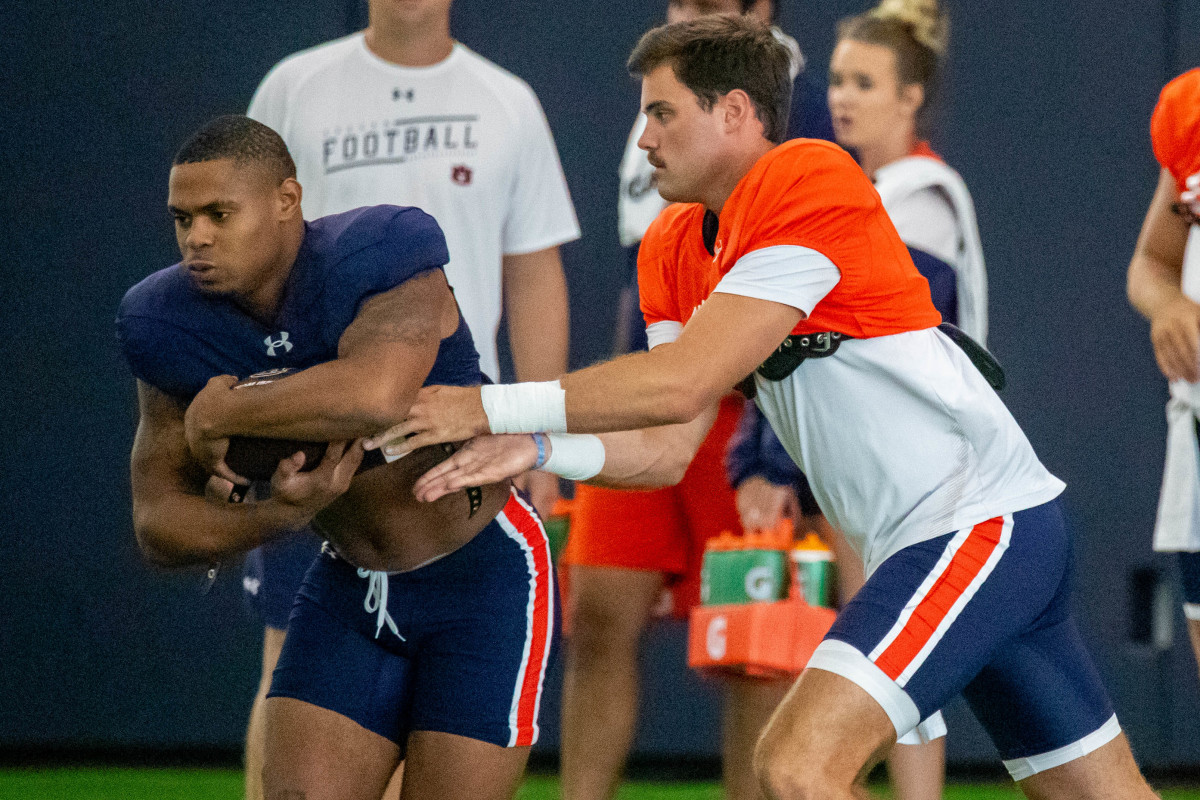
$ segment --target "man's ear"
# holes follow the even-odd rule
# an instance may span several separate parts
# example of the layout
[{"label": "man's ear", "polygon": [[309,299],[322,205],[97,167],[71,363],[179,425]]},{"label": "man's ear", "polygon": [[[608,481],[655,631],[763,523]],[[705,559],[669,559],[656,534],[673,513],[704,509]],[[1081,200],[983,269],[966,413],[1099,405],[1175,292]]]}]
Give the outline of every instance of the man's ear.
[{"label": "man's ear", "polygon": [[279,186],[277,190],[277,196],[279,204],[280,218],[290,218],[295,214],[301,214],[302,187],[295,178],[287,177]]},{"label": "man's ear", "polygon": [[762,125],[752,100],[744,90],[734,89],[723,96],[720,101],[722,108],[726,130],[732,132],[741,128],[748,124]]}]

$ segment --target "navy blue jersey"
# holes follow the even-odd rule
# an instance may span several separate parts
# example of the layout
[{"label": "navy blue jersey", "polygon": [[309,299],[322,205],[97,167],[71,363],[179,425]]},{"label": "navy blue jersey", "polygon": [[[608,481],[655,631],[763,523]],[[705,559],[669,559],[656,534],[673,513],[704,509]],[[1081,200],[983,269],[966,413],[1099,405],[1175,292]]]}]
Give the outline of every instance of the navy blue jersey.
[{"label": "navy blue jersey", "polygon": [[[182,262],[150,275],[127,292],[117,312],[117,336],[135,377],[171,395],[189,401],[216,375],[229,374],[241,377],[276,367],[306,368],[337,358],[338,341],[367,298],[393,288],[422,273],[441,268],[449,260],[444,235],[434,219],[418,209],[385,205],[360,208],[305,223],[305,235],[287,282],[279,313],[272,326],[259,323],[226,297],[206,295],[195,288]],[[425,384],[476,385],[483,381],[470,331],[461,317],[456,333],[442,340],[437,358]]]}]

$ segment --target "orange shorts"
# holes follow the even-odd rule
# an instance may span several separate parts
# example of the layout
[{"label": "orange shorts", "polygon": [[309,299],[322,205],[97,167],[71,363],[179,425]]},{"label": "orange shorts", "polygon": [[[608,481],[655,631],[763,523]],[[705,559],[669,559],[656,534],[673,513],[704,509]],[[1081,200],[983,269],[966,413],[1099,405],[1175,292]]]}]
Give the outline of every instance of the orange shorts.
[{"label": "orange shorts", "polygon": [[[740,396],[724,397],[716,421],[680,483],[671,488],[647,491],[612,490],[578,484],[571,512],[570,533],[560,564],[623,568],[666,573],[672,597],[672,614],[685,618],[691,607],[699,602],[700,570],[706,540],[725,531],[741,534],[734,494],[728,480],[724,464],[727,445],[738,424],[742,407]],[[569,594],[569,569],[561,569],[560,582],[563,595]]]}]

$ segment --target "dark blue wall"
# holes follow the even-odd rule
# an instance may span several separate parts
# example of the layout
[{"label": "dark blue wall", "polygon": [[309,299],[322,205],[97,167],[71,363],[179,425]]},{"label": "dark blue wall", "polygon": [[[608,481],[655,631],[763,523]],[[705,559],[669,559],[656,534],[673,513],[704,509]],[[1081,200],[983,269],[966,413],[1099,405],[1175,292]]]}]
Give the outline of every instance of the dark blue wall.
[{"label": "dark blue wall", "polygon": [[[362,12],[356,0],[83,3],[62,2],[11,8],[0,66],[7,77],[0,158],[6,263],[0,275],[6,378],[1,387],[5,551],[0,563],[0,746],[237,746],[257,671],[258,632],[242,610],[236,568],[227,570],[211,595],[200,597],[198,574],[160,574],[141,564],[130,531],[127,462],[135,418],[132,385],[113,344],[112,314],[125,288],[176,256],[164,199],[168,159],[185,134],[214,114],[242,110],[262,73],[287,53],[348,31]],[[976,197],[991,279],[992,345],[1011,373],[1006,399],[1048,465],[1066,480],[1079,567],[1077,608],[1136,748],[1152,764],[1198,763],[1200,724],[1192,713],[1200,694],[1176,610],[1176,644],[1165,652],[1129,639],[1129,570],[1173,566],[1148,548],[1162,458],[1164,385],[1153,364],[1144,324],[1125,304],[1123,275],[1155,178],[1146,122],[1162,82],[1200,59],[1200,10],[1185,0],[1010,1],[949,2],[954,22],[948,97],[934,145],[964,174]],[[621,65],[638,34],[659,17],[659,4],[458,0],[455,34],[478,51],[523,76],[538,91],[555,132],[585,235],[566,249],[573,313],[573,363],[583,365],[607,353],[623,263],[615,239],[615,167],[636,108],[636,89]],[[711,689],[692,686],[686,696],[656,691],[643,750],[665,753],[678,713],[690,712],[687,753],[715,753]],[[799,38],[818,74],[827,63],[836,19],[864,5],[846,0],[787,0],[782,23]],[[970,761],[988,753],[976,730],[962,727],[951,756]],[[664,664],[677,633],[663,636],[650,658]]]}]

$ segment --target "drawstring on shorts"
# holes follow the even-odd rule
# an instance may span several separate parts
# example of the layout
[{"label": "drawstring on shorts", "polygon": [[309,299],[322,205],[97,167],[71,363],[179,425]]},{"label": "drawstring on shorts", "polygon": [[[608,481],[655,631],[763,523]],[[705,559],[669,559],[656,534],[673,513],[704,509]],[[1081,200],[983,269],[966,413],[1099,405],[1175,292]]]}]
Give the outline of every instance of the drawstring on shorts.
[{"label": "drawstring on shorts", "polygon": [[364,608],[368,614],[377,614],[377,627],[375,638],[378,639],[384,624],[402,641],[406,641],[405,637],[399,634],[398,627],[389,613],[387,607],[388,586],[389,574],[385,571],[375,571],[359,567],[357,571],[359,578],[369,578],[367,594],[364,600]]}]

